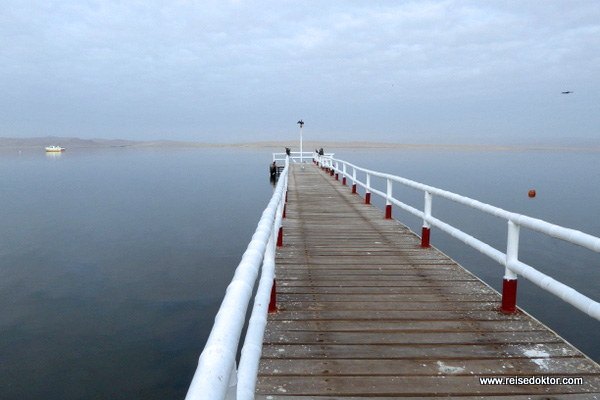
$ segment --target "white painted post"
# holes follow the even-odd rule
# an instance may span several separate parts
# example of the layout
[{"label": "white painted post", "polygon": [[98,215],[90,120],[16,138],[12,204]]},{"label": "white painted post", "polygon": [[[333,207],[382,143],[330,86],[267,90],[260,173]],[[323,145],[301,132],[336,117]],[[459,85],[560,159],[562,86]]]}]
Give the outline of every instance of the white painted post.
[{"label": "white painted post", "polygon": [[388,178],[387,180],[387,184],[386,205],[386,209],[385,218],[387,219],[391,219],[392,217],[392,207],[390,199],[392,198],[392,180]]},{"label": "white painted post", "polygon": [[517,312],[516,307],[517,283],[517,274],[508,268],[509,263],[518,261],[519,237],[520,226],[509,220],[508,225],[506,260],[505,274],[503,280],[503,286],[501,310],[506,313],[513,313]]},{"label": "white painted post", "polygon": [[302,124],[300,124],[300,162],[303,163],[303,148],[302,131]]}]

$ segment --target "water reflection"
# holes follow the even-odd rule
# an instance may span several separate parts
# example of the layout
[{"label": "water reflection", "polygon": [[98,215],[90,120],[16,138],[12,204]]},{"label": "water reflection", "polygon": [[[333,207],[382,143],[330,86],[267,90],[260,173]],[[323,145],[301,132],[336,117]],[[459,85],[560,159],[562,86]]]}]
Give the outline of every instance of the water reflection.
[{"label": "water reflection", "polygon": [[61,157],[62,156],[62,152],[46,152],[46,157],[50,159],[57,159]]}]

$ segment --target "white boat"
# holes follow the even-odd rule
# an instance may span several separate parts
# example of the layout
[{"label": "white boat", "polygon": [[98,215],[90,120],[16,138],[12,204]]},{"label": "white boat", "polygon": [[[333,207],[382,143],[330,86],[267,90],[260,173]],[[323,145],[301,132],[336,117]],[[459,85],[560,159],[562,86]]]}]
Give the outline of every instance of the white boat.
[{"label": "white boat", "polygon": [[61,152],[65,150],[66,149],[59,146],[52,145],[52,146],[45,147],[45,151],[48,152]]}]

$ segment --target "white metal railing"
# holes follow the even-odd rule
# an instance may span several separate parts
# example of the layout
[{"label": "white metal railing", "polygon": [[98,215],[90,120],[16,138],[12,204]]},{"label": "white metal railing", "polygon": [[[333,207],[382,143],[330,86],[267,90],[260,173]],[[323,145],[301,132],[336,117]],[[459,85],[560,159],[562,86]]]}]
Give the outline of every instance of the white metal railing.
[{"label": "white metal railing", "polygon": [[[259,222],[256,230],[237,268],[216,316],[214,324],[206,344],[200,356],[198,366],[186,396],[186,400],[254,399],[254,394],[258,368],[271,293],[274,281],[275,257],[276,242],[280,236],[281,222],[284,211],[288,179],[289,161],[287,158],[273,195]],[[239,370],[236,371],[236,356],[242,331],[255,282],[262,263],[262,271],[241,355]]]},{"label": "white metal railing", "polygon": [[[315,159],[319,165],[334,174],[342,176],[344,180],[351,179],[353,192],[356,192],[356,184],[364,188],[367,202],[372,192],[386,200],[386,217],[391,218],[391,205],[393,204],[405,211],[423,220],[422,247],[429,247],[429,229],[433,225],[505,266],[502,307],[504,312],[516,312],[516,285],[517,275],[521,275],[543,289],[557,296],[593,318],[600,320],[600,304],[566,285],[546,275],[527,264],[518,260],[519,234],[520,227],[527,228],[600,253],[600,238],[572,229],[560,226],[538,219],[515,213],[463,196],[397,176],[374,171],[359,167],[345,161],[325,156],[314,155]],[[432,196],[438,196],[506,220],[508,225],[506,254],[472,236],[432,216]],[[392,196],[392,183],[397,183],[424,192],[424,211],[419,210],[404,203]],[[386,180],[386,191],[375,190],[371,185],[372,176]],[[357,171],[365,174],[365,183],[358,180],[356,176]]]},{"label": "white metal railing", "polygon": [[[317,153],[313,152],[290,152],[290,160],[293,162],[306,162],[314,159]],[[285,161],[286,157],[286,152],[282,153],[273,153],[273,160],[271,160],[275,162],[280,161]],[[333,157],[335,153],[325,153],[324,156]]]}]

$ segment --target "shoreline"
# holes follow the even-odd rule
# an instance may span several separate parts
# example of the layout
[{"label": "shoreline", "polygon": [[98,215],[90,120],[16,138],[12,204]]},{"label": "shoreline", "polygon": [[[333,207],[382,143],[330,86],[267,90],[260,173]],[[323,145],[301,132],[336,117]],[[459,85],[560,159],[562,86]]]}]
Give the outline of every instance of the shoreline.
[{"label": "shoreline", "polygon": [[[68,149],[103,148],[231,148],[263,148],[282,149],[289,146],[293,151],[298,151],[299,141],[273,141],[238,143],[215,143],[172,141],[163,140],[153,141],[134,141],[124,140],[64,138],[57,137],[23,138],[0,138],[0,150],[17,149],[32,149],[43,148],[51,144],[59,145]],[[303,148],[307,151],[320,148],[329,149],[426,149],[453,150],[529,150],[552,151],[600,151],[600,144],[591,144],[587,146],[583,144],[570,146],[564,145],[521,144],[511,145],[429,144],[394,143],[380,142],[359,142],[303,141]]]}]

